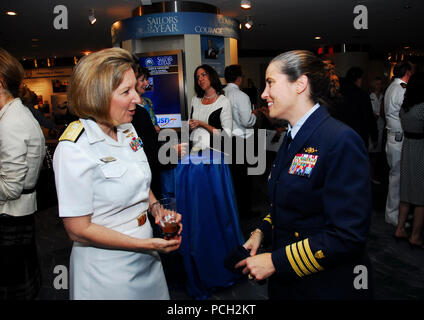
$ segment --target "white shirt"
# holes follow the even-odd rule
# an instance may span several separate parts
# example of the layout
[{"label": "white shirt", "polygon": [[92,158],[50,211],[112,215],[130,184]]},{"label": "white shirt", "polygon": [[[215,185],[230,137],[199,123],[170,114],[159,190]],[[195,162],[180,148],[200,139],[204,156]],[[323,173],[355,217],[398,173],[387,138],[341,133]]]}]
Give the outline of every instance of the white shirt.
[{"label": "white shirt", "polygon": [[389,133],[402,132],[402,129],[399,117],[399,113],[402,105],[406,88],[401,87],[401,83],[406,83],[399,78],[395,78],[389,86],[386,91],[384,98],[384,103],[386,123],[386,127]]},{"label": "white shirt", "polygon": [[14,216],[24,216],[34,213],[37,209],[36,196],[36,192],[28,194],[21,194],[23,189],[31,189],[35,187],[42,165],[45,154],[45,141],[43,133],[38,123],[28,108],[24,106],[18,97],[4,106],[0,111],[0,214],[3,213]]},{"label": "white shirt", "polygon": [[256,116],[252,112],[252,108],[249,96],[245,93],[239,89],[238,85],[233,83],[229,83],[224,89],[225,95],[230,101],[232,106],[233,126],[232,134],[246,139],[253,134],[253,127],[256,121]]},{"label": "white shirt", "polygon": [[[137,134],[132,124],[122,124],[117,129],[118,142],[114,140],[104,133],[95,121],[80,119],[84,127],[84,131],[76,142],[66,141],[61,141],[55,151],[53,161],[59,208],[59,216],[64,217],[74,217],[92,214],[91,222],[125,233],[145,228],[138,228],[136,218],[148,208],[149,193],[151,177],[149,165],[145,154],[142,148],[135,152],[129,145],[133,137],[137,138]],[[151,232],[137,236],[143,238],[151,237]],[[101,160],[111,156],[112,161],[106,162]]]},{"label": "white shirt", "polygon": [[306,121],[312,114],[312,113],[320,107],[321,106],[317,103],[300,119],[291,127],[290,123],[288,124],[288,128],[287,132],[290,132],[292,139],[294,139],[297,133]]},{"label": "white shirt", "polygon": [[376,94],[373,92],[371,93],[370,94],[370,98],[372,106],[373,112],[375,115],[380,116],[380,107],[383,100],[383,94],[380,94],[380,95],[379,99]]},{"label": "white shirt", "polygon": [[[189,119],[199,120],[209,124],[209,118],[211,114],[221,108],[220,116],[221,128],[225,131],[227,135],[231,137],[232,131],[232,117],[231,104],[229,100],[224,95],[220,95],[214,103],[206,105],[201,103],[201,98],[194,96],[191,103],[192,111],[192,115]],[[210,137],[209,132],[205,129],[199,127],[193,131],[191,138],[192,141],[194,141],[193,147],[204,149],[210,146]]]}]

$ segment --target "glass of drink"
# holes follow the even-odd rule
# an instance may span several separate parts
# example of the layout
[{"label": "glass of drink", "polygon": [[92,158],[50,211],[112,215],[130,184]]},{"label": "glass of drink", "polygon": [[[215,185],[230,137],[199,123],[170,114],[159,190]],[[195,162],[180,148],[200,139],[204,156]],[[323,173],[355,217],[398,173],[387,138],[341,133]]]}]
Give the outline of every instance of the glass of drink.
[{"label": "glass of drink", "polygon": [[179,225],[176,221],[176,199],[169,197],[165,198],[159,200],[160,206],[160,223],[164,236],[171,238],[178,234],[179,229]]}]

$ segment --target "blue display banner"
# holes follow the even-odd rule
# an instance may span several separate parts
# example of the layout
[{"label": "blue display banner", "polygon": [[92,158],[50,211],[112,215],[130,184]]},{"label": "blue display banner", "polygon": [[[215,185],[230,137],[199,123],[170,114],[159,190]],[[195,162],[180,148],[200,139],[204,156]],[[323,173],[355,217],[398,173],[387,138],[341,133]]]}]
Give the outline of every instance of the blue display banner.
[{"label": "blue display banner", "polygon": [[160,54],[140,57],[139,62],[141,66],[148,68],[151,76],[149,79],[149,84],[143,96],[148,98],[152,101],[154,110],[159,127],[164,128],[170,128],[181,127],[181,110],[179,84],[179,70],[180,66],[177,54],[162,55]]},{"label": "blue display banner", "polygon": [[136,39],[150,37],[191,34],[208,35],[226,37],[231,37],[236,39],[240,38],[239,22],[232,18],[221,15],[207,13],[189,12],[176,12],[172,13],[162,13],[143,15],[115,22],[111,27],[112,41],[113,44],[118,44],[123,41],[131,39]]},{"label": "blue display banner", "polygon": [[[140,59],[140,64],[144,67],[148,68],[159,67],[178,66],[178,62],[177,55],[160,55],[162,56],[142,57]],[[152,70],[149,71],[152,73]]]}]

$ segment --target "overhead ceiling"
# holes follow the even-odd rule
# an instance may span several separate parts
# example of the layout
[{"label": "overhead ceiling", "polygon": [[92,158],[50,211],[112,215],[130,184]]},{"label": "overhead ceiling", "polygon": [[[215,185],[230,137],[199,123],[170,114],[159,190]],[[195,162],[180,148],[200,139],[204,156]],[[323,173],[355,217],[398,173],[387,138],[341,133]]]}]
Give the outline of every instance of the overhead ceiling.
[{"label": "overhead ceiling", "polygon": [[[252,8],[248,11],[240,9],[240,0],[197,0],[214,5],[226,16],[235,18],[243,22],[248,14],[252,18],[255,26],[249,31],[242,30],[239,46],[240,52],[248,52],[252,50],[264,50],[283,51],[296,48],[312,49],[324,45],[331,45],[347,43],[368,44],[373,52],[388,52],[406,47],[415,50],[424,48],[424,36],[422,36],[422,21],[424,14],[424,0],[367,0],[363,1],[351,0],[251,0]],[[142,4],[139,0],[0,0],[0,46],[6,49],[19,58],[28,57],[68,56],[81,55],[82,51],[99,49],[111,46],[110,26],[116,21],[131,17],[133,9]],[[68,30],[56,30],[53,25],[53,21],[56,16],[53,11],[56,5],[64,5],[68,10]],[[353,24],[354,18],[358,15],[353,13],[355,5],[364,5],[368,11],[368,29],[356,30]],[[89,9],[93,9],[98,22],[90,27],[88,20]],[[17,16],[8,16],[4,14],[9,10],[17,11]],[[322,40],[315,40],[314,36],[321,36]]]}]

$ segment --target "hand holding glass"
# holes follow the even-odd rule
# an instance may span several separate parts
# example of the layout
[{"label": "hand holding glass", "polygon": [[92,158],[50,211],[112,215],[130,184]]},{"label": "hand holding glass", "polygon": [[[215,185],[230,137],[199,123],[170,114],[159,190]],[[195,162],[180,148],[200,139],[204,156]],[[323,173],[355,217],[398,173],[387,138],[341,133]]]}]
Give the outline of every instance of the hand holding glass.
[{"label": "hand holding glass", "polygon": [[174,237],[180,233],[181,226],[180,222],[181,220],[181,215],[176,212],[176,198],[164,198],[159,200],[159,206],[157,206],[157,211],[158,215],[157,219],[162,229],[163,233],[165,237],[170,238]]}]

